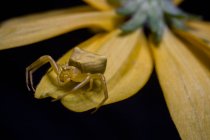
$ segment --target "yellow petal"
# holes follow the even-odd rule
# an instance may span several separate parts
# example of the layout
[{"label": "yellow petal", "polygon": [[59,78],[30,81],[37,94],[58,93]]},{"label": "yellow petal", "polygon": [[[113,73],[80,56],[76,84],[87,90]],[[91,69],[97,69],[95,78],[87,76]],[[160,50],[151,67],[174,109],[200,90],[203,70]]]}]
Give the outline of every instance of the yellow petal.
[{"label": "yellow petal", "polygon": [[47,13],[39,14],[18,18],[12,19],[4,22],[0,28],[0,49],[6,49],[10,48],[29,44],[44,40],[70,31],[75,30],[79,28],[90,27],[95,27],[102,28],[106,30],[110,30],[114,28],[118,22],[118,18],[114,11],[98,12],[94,11],[90,8],[86,7],[80,7],[75,9],[69,10],[54,11]]},{"label": "yellow petal", "polygon": [[17,24],[21,23],[25,21],[29,22],[30,21],[34,21],[46,18],[51,18],[55,16],[70,15],[68,14],[81,13],[86,12],[95,11],[92,7],[86,6],[80,6],[76,7],[72,7],[64,9],[59,9],[55,10],[47,11],[44,12],[31,14],[20,17],[17,17],[10,19],[4,22],[7,22],[7,24],[13,24],[17,23]]},{"label": "yellow petal", "polygon": [[126,99],[127,98],[133,95],[139,91],[147,82],[152,72],[153,66],[152,57],[151,57],[149,48],[143,33],[141,33],[138,41],[135,48],[134,49],[131,54],[127,59],[129,59],[125,64],[124,62],[123,66],[120,71],[117,71],[115,75],[113,76],[111,81],[109,81],[108,86],[110,86],[110,98],[107,102],[107,103],[111,103]]},{"label": "yellow petal", "polygon": [[100,10],[109,10],[114,8],[112,5],[111,6],[107,0],[82,0],[87,3],[93,7]]},{"label": "yellow petal", "polygon": [[201,21],[190,21],[192,22],[188,22],[188,26],[191,27],[191,28],[185,31],[179,30],[175,30],[176,33],[181,36],[186,40],[195,45],[204,51],[204,53],[206,53],[209,57],[210,55],[210,23]]},{"label": "yellow petal", "polygon": [[183,140],[187,140],[210,139],[210,91],[210,77],[206,70],[206,69],[189,49],[188,47],[181,42],[171,33],[168,30],[164,35],[163,39],[160,45],[152,47],[154,53],[154,57],[159,80],[163,91],[166,102],[173,120],[178,130],[180,135]]},{"label": "yellow petal", "polygon": [[[125,99],[135,94],[147,81],[152,71],[152,60],[143,34],[139,35],[139,31],[133,33],[128,35],[122,36],[118,36],[121,32],[118,30],[107,35],[97,36],[83,44],[78,47],[107,56],[108,60],[107,67],[105,73],[109,95],[108,101],[104,104],[109,104],[115,102]],[[81,89],[71,94],[70,94],[62,99],[62,102],[64,106],[73,111],[80,112],[86,111],[93,108],[97,106],[103,98],[103,93],[95,90],[87,92],[85,89]],[[38,98],[50,96],[57,99],[57,96],[62,95],[68,92],[68,91],[63,90],[52,83],[55,81],[55,75],[52,71],[49,76],[44,76],[37,88],[35,95],[36,98]],[[68,61],[69,56],[70,58],[71,51],[65,55],[58,62]],[[140,41],[138,40],[140,36]]]}]

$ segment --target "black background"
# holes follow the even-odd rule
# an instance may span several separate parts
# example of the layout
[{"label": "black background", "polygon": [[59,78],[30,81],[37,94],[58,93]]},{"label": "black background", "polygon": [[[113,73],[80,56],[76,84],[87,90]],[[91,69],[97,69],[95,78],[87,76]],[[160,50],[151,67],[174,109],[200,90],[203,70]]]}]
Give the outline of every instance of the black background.
[{"label": "black background", "polygon": [[[75,113],[68,110],[62,106],[60,102],[53,102],[49,99],[38,100],[34,98],[32,92],[27,91],[25,83],[25,68],[39,57],[45,54],[48,54],[57,59],[68,50],[82,41],[92,36],[87,30],[83,29],[69,33],[63,35],[55,38],[30,45],[25,46],[8,50],[0,51],[0,122],[0,139],[29,140],[39,140],[46,139],[55,140],[53,139],[69,140],[92,139],[92,140],[99,139],[119,140],[123,139],[136,140],[179,140],[180,138],[178,133],[171,119],[164,100],[155,72],[154,72],[145,87],[134,96],[126,100],[102,107],[98,112],[92,115],[90,112],[80,113]],[[0,19],[1,21],[12,17],[53,9],[63,8],[84,3],[78,0],[2,0],[0,6]],[[209,19],[207,2],[195,0],[187,0],[180,6],[185,10],[193,13],[203,15],[204,19]],[[47,68],[46,66],[35,75],[37,82],[38,80]]]}]

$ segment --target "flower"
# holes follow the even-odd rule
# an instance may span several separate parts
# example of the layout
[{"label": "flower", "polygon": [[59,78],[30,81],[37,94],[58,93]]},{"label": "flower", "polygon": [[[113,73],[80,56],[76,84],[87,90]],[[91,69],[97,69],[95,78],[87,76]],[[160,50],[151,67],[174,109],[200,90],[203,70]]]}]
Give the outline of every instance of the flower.
[{"label": "flower", "polygon": [[[24,17],[11,19],[3,23],[0,29],[0,49],[6,49],[24,45],[50,38],[57,35],[84,27],[88,27],[94,30],[102,29],[107,32],[98,32],[94,37],[79,45],[80,48],[106,56],[108,60],[105,75],[107,82],[109,97],[105,104],[109,104],[123,100],[133,95],[145,85],[149,78],[154,66],[157,73],[164,96],[172,118],[179,132],[182,139],[210,139],[210,68],[209,58],[210,56],[210,24],[207,22],[191,19],[189,15],[178,9],[168,0],[147,1],[143,0],[134,0],[130,1],[124,0],[83,0],[91,6],[83,6],[74,8],[31,15]],[[68,95],[61,99],[62,104],[69,109],[78,112],[82,112],[88,110],[97,106],[103,98],[99,87],[95,86],[92,91],[88,91],[84,88],[78,90],[73,93]],[[35,97],[40,98],[51,97],[55,99],[62,95],[69,91],[56,85],[56,76],[53,71],[49,71],[41,80],[36,90]],[[67,62],[72,52],[71,50],[58,60],[58,64]],[[149,30],[149,36],[145,36],[143,29],[146,26]],[[179,3],[181,0],[174,0],[173,3]],[[122,7],[118,8],[119,4]]]}]

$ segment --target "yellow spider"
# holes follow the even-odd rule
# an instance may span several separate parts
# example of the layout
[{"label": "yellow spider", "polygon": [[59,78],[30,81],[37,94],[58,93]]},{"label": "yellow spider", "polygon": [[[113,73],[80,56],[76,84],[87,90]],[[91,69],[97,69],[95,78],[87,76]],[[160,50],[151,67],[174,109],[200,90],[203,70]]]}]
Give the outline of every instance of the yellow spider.
[{"label": "yellow spider", "polygon": [[[51,56],[47,55],[45,55],[41,57],[26,68],[26,83],[28,90],[32,89],[35,93],[35,89],[33,85],[33,81],[32,74],[38,69],[45,64],[49,62],[52,68],[55,72],[57,76],[59,86],[63,86],[72,81],[78,83],[76,86],[69,90],[72,92],[81,88],[87,84],[88,84],[89,82],[90,86],[88,90],[91,90],[93,85],[93,81],[96,80],[100,80],[104,95],[103,99],[97,107],[96,109],[103,105],[108,98],[108,94],[105,77],[104,77],[103,73],[105,72],[107,60],[105,56],[98,55],[90,52],[88,52],[77,47],[73,49],[73,51],[72,55],[71,55],[68,63],[64,65],[58,65]],[[69,94],[65,94],[55,99],[56,100],[58,100],[64,97]]]}]

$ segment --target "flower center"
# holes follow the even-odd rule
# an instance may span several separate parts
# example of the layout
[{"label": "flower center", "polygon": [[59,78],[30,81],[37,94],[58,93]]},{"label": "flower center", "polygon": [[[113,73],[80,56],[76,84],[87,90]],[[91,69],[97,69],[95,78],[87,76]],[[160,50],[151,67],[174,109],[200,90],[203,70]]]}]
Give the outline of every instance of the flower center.
[{"label": "flower center", "polygon": [[121,27],[121,29],[125,32],[131,32],[141,27],[145,27],[145,28],[149,29],[150,32],[155,42],[158,43],[161,39],[163,35],[165,27],[178,28],[184,29],[186,28],[185,21],[191,19],[193,16],[190,15],[182,11],[182,10],[175,6],[172,0],[107,0],[111,3],[114,3],[116,6],[116,3],[121,6],[115,11],[119,14],[125,16],[127,20],[125,21]]}]

